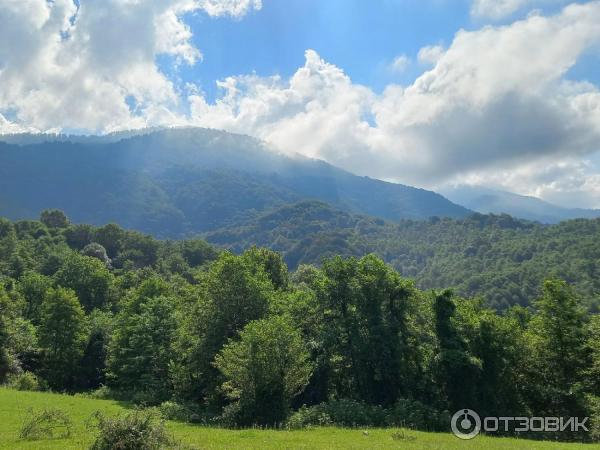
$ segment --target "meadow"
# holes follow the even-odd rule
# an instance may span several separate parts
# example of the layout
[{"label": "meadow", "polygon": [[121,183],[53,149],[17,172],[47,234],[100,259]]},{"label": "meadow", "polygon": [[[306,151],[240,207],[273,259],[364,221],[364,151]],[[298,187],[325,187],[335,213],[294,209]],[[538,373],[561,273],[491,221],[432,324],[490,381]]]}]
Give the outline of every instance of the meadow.
[{"label": "meadow", "polygon": [[[231,430],[172,422],[167,423],[168,428],[182,448],[191,449],[376,449],[399,448],[413,450],[425,449],[429,450],[478,449],[494,450],[515,449],[532,450],[573,449],[600,449],[600,444],[571,444],[479,436],[470,441],[462,441],[447,433],[428,433],[402,429],[348,429],[329,427],[293,431],[249,429],[243,430]],[[17,391],[0,387],[0,449],[87,449],[93,440],[94,432],[87,425],[94,412],[99,411],[107,415],[117,415],[126,411],[129,406],[115,401],[90,399],[82,397],[48,393]],[[30,413],[45,408],[59,408],[68,413],[73,422],[72,434],[69,439],[51,439],[31,441],[19,439],[19,431],[24,421]]]}]

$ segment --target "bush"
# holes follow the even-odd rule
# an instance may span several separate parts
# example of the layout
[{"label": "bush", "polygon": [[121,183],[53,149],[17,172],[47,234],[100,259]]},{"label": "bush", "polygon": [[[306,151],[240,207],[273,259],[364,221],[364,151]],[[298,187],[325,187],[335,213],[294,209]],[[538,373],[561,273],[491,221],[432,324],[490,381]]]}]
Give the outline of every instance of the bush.
[{"label": "bush", "polygon": [[163,419],[167,420],[171,420],[189,422],[193,414],[190,408],[175,402],[170,401],[166,401],[159,405],[157,409]]},{"label": "bush", "polygon": [[42,384],[36,375],[28,371],[9,376],[7,383],[10,388],[15,389],[21,391],[37,391],[42,390]]},{"label": "bush", "polygon": [[401,399],[396,402],[393,408],[389,408],[386,422],[386,426],[395,426],[404,427],[429,431],[447,431],[451,419],[447,410],[441,412],[418,401],[406,399]]},{"label": "bush", "polygon": [[301,428],[312,426],[333,425],[346,427],[369,426],[385,426],[387,411],[380,406],[374,406],[352,400],[342,399],[332,401],[309,407],[303,407],[290,416],[287,422],[287,426],[291,428]]},{"label": "bush", "polygon": [[93,416],[96,422],[96,428],[100,431],[91,447],[91,450],[111,450],[115,449],[132,450],[157,450],[175,445],[172,439],[168,434],[163,421],[158,421],[157,414],[149,410],[138,410],[115,418],[106,417],[98,411]]},{"label": "bush", "polygon": [[293,429],[314,426],[323,426],[332,425],[346,427],[405,427],[433,431],[442,431],[447,429],[450,422],[450,417],[446,411],[440,412],[414,400],[401,399],[392,407],[387,409],[380,406],[371,405],[353,400],[343,399],[332,401],[309,407],[304,406],[292,414],[286,422],[286,426]]},{"label": "bush", "polygon": [[19,439],[32,440],[51,439],[55,438],[60,439],[70,437],[71,433],[72,422],[68,414],[61,410],[56,408],[50,408],[39,411],[29,410],[26,421],[22,425],[19,435]]},{"label": "bush", "polygon": [[93,399],[115,399],[116,397],[115,393],[107,386],[103,385],[98,388],[84,395],[87,397]]}]

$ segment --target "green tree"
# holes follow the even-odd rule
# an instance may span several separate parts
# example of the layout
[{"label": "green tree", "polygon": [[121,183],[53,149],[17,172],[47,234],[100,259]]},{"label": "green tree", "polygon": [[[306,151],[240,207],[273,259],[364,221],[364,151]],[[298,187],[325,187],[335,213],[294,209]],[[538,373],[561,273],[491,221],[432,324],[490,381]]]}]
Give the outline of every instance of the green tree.
[{"label": "green tree", "polygon": [[53,209],[43,210],[40,216],[40,221],[49,228],[67,228],[70,223],[66,215],[61,210]]},{"label": "green tree", "polygon": [[312,370],[308,352],[299,331],[292,326],[286,318],[276,316],[249,323],[241,332],[238,340],[231,340],[215,358],[215,365],[221,372],[226,380],[222,387],[233,404],[229,407],[233,412],[237,425],[267,425],[271,426],[282,423],[288,415],[291,400],[307,385]]},{"label": "green tree", "polygon": [[581,305],[580,300],[572,289],[565,281],[554,279],[544,281],[542,297],[534,303],[538,312],[532,317],[527,334],[530,359],[526,372],[527,387],[532,409],[537,414],[574,416],[584,414],[581,382],[584,371],[590,365],[585,324],[585,312]]},{"label": "green tree", "polygon": [[115,330],[108,350],[108,380],[110,385],[130,395],[142,391],[154,402],[164,401],[169,398],[171,391],[169,377],[169,366],[174,357],[172,347],[177,325],[174,314],[175,300],[169,296],[169,285],[156,277],[143,282],[141,286],[126,300],[121,312],[117,317]]},{"label": "green tree", "polygon": [[85,314],[75,293],[71,290],[63,288],[57,288],[48,290],[42,305],[41,318],[39,329],[39,343],[42,349],[43,376],[52,388],[60,390],[68,390],[72,389],[87,340],[87,327]]},{"label": "green tree", "polygon": [[405,281],[379,258],[374,255],[368,255],[360,259],[336,257],[325,261],[323,267],[325,277],[318,290],[320,313],[323,317],[324,345],[329,367],[329,379],[336,396],[350,397],[376,404],[392,403],[402,394],[407,395],[411,392],[415,378],[415,355],[409,344],[411,338],[407,324],[407,315],[415,289],[411,282]]},{"label": "green tree", "polygon": [[443,396],[453,411],[463,408],[475,408],[477,401],[476,385],[481,373],[481,361],[471,354],[464,336],[462,336],[456,322],[456,307],[451,290],[446,290],[436,296],[434,305],[435,317],[435,325],[439,348],[434,363],[434,376]]},{"label": "green tree", "polygon": [[9,347],[9,338],[8,323],[10,315],[9,310],[9,300],[3,286],[0,283],[0,383],[4,382],[5,379],[10,370],[11,362]]},{"label": "green tree", "polygon": [[20,279],[18,285],[18,289],[25,301],[24,317],[29,320],[35,325],[39,325],[42,303],[47,292],[53,285],[53,279],[33,271],[28,271]]},{"label": "green tree", "polygon": [[54,278],[57,284],[63,287],[73,289],[76,293],[86,311],[89,312],[96,308],[101,308],[110,304],[114,278],[104,263],[97,258],[71,253],[64,261],[58,271],[54,274]]},{"label": "green tree", "polygon": [[271,250],[264,248],[259,248],[254,246],[244,252],[243,257],[256,266],[262,268],[269,278],[276,289],[286,289],[289,285],[289,279],[288,268],[280,254]]},{"label": "green tree", "polygon": [[215,394],[219,384],[218,375],[212,364],[215,356],[229,339],[234,337],[251,321],[263,318],[267,313],[274,294],[273,285],[263,270],[258,270],[244,258],[224,252],[211,266],[209,271],[204,275],[197,300],[184,317],[185,325],[181,330],[178,341],[179,353],[181,357],[177,376],[181,394],[197,399]]}]

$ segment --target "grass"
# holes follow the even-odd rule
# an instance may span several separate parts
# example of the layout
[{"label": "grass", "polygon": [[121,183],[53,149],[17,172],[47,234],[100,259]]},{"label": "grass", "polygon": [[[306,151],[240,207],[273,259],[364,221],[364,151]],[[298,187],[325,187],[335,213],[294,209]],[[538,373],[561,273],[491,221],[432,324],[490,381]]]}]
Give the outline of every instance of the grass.
[{"label": "grass", "polygon": [[[591,450],[600,449],[599,444],[570,444],[487,437],[480,436],[470,441],[461,441],[448,433],[427,433],[396,429],[345,429],[329,427],[298,431],[250,430],[229,430],[169,422],[168,427],[178,441],[192,448],[203,449],[385,449],[390,448],[416,450],[443,450],[466,449],[507,450],[511,449],[534,450],[573,450],[578,449]],[[110,415],[124,412],[126,406],[114,401],[89,399],[57,394],[17,391],[0,388],[0,449],[87,449],[93,438],[86,426],[86,422],[95,410]],[[61,408],[69,414],[73,422],[71,437],[67,439],[57,439],[37,441],[25,441],[18,438],[20,428],[32,408],[38,410],[45,408]]]}]

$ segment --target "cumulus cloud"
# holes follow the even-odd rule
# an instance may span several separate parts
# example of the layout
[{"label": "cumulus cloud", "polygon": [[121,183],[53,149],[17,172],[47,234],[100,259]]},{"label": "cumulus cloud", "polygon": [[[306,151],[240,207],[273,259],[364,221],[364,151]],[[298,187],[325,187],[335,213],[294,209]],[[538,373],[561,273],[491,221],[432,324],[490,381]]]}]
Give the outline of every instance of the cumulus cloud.
[{"label": "cumulus cloud", "polygon": [[558,0],[473,0],[471,8],[471,14],[476,17],[486,18],[494,20],[498,20],[510,15],[524,8],[531,8],[547,4],[555,4],[566,3],[566,1]]},{"label": "cumulus cloud", "polygon": [[156,65],[156,56],[163,54],[172,56],[176,64],[194,64],[202,57],[191,41],[192,33],[181,17],[189,12],[204,11],[211,16],[229,15],[238,19],[250,10],[261,8],[261,0],[83,0],[80,7],[72,0],[0,0],[0,112],[16,111],[16,118],[10,126],[7,120],[0,121],[0,132],[14,131],[16,123],[40,130],[59,128],[101,131],[180,122],[181,96],[171,81]]},{"label": "cumulus cloud", "polygon": [[400,73],[404,72],[408,67],[410,64],[410,58],[403,54],[398,56],[394,59],[390,65],[390,68],[393,72]]},{"label": "cumulus cloud", "polygon": [[434,65],[440,60],[443,55],[445,51],[443,47],[439,45],[434,46],[428,46],[424,47],[419,50],[417,58],[420,63],[426,65]]},{"label": "cumulus cloud", "polygon": [[322,158],[357,173],[430,187],[463,180],[475,173],[510,171],[525,166],[533,174],[539,165],[566,158],[579,157],[600,150],[600,99],[598,90],[593,84],[568,82],[564,77],[582,53],[600,43],[600,2],[583,5],[572,5],[552,17],[533,16],[506,26],[458,32],[447,50],[422,50],[421,55],[435,54],[435,65],[408,86],[389,85],[381,95],[352,82],[342,69],[323,61],[315,51],[307,51],[305,64],[289,80],[251,76],[232,77],[220,82],[224,95],[214,104],[209,104],[199,95],[192,96],[192,123],[246,133],[268,140],[284,151],[297,152]]}]

